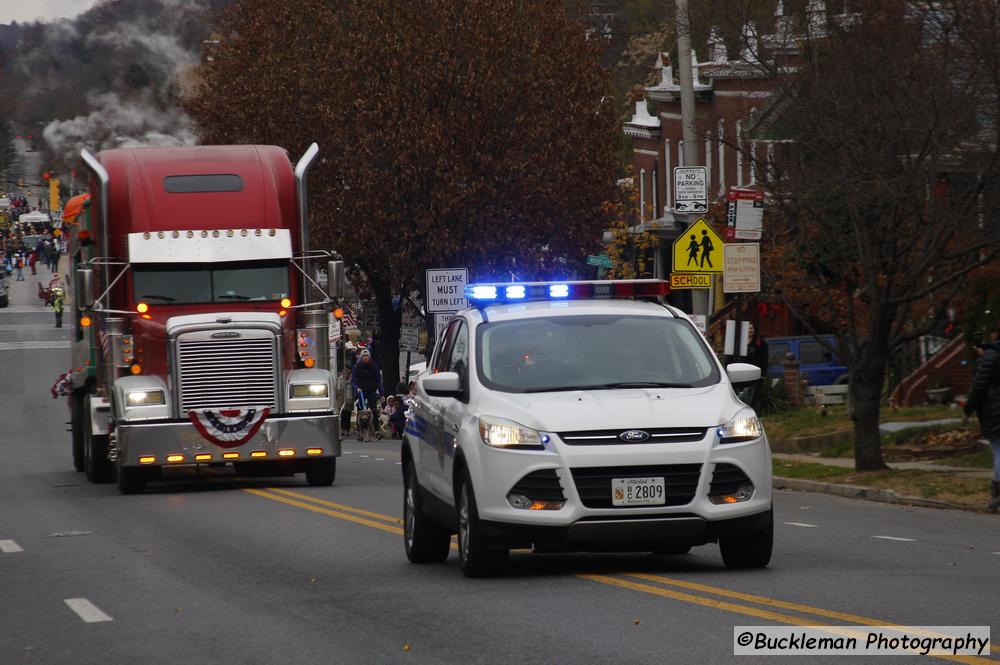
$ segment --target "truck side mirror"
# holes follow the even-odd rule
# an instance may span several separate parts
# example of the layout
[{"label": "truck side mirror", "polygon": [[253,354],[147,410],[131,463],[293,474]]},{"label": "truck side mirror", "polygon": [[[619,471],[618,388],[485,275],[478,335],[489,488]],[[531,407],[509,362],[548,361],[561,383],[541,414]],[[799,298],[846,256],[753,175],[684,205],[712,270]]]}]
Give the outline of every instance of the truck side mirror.
[{"label": "truck side mirror", "polygon": [[94,271],[89,268],[78,268],[76,272],[76,280],[74,297],[79,308],[89,308],[93,306],[94,302]]},{"label": "truck side mirror", "polygon": [[345,293],[346,277],[344,261],[329,261],[327,269],[327,294],[330,299],[342,299]]}]

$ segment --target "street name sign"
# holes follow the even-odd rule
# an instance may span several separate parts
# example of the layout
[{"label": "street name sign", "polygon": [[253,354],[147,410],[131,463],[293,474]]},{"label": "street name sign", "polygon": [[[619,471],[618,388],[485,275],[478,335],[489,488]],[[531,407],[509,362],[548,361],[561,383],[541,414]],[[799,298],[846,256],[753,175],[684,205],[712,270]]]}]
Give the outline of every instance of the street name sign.
[{"label": "street name sign", "polygon": [[670,278],[670,286],[671,290],[680,289],[706,289],[711,287],[711,273],[671,273]]},{"label": "street name sign", "polygon": [[465,287],[468,282],[468,270],[464,268],[446,268],[444,269],[427,269],[426,274],[426,310],[431,313],[458,311],[469,307],[465,296]]},{"label": "street name sign", "polygon": [[607,268],[612,268],[612,263],[610,257],[605,254],[598,255],[588,255],[585,262],[589,265]]},{"label": "street name sign", "polygon": [[728,191],[729,208],[728,213],[728,224],[735,228],[734,237],[738,240],[760,240],[762,235],[763,221],[764,195],[763,191],[737,189],[733,188]]},{"label": "street name sign", "polygon": [[693,167],[674,167],[674,177],[675,211],[689,213],[703,213],[707,211],[707,169],[703,165]]},{"label": "street name sign", "polygon": [[761,289],[759,243],[734,243],[725,245],[724,256],[723,289],[725,293],[758,293]]},{"label": "street name sign", "polygon": [[723,252],[724,242],[712,226],[702,218],[698,218],[687,230],[680,234],[673,244],[673,272],[718,273],[723,272]]}]

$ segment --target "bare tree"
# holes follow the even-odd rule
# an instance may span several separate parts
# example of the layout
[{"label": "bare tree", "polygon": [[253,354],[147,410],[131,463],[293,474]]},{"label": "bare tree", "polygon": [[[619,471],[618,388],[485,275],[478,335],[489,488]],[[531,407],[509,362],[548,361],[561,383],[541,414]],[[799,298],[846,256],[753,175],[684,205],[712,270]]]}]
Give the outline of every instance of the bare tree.
[{"label": "bare tree", "polygon": [[857,470],[884,469],[878,425],[881,400],[891,351],[939,326],[969,274],[997,258],[1000,247],[997,184],[1000,173],[997,150],[1000,117],[997,31],[1000,21],[997,3],[972,0],[926,3],[903,0],[851,0],[848,13],[827,14],[822,3],[809,2],[810,13],[785,17],[786,38],[759,39],[754,32],[728,25],[728,33],[740,35],[743,52],[776,86],[768,109],[758,117],[741,148],[755,164],[758,182],[771,193],[774,205],[766,238],[770,244],[766,266],[771,287],[814,334],[816,322],[837,331],[842,356],[850,372],[850,406],[855,432],[855,458]]}]

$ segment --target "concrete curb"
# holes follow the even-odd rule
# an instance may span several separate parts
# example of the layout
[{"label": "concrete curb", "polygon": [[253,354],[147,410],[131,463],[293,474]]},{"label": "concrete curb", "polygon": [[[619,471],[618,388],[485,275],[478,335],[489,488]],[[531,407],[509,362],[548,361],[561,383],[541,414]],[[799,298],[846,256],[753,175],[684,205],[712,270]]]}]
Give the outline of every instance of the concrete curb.
[{"label": "concrete curb", "polygon": [[892,490],[850,485],[846,485],[799,479],[787,478],[775,476],[773,480],[773,488],[780,489],[814,492],[834,495],[848,498],[919,507],[960,510],[975,512],[984,512],[984,511],[943,501],[913,497],[903,496]]}]

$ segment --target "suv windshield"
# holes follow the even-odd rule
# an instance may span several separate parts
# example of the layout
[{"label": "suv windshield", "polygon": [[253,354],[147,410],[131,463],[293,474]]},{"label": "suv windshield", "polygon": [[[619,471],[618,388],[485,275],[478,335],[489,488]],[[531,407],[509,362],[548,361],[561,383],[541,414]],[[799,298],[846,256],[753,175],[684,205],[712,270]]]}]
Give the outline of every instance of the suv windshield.
[{"label": "suv windshield", "polygon": [[477,332],[477,368],[481,382],[490,389],[508,392],[540,392],[570,390],[660,387],[699,387],[718,383],[720,379],[716,363],[695,329],[686,320],[659,316],[631,316],[602,314],[514,320],[488,323],[479,326]]},{"label": "suv windshield", "polygon": [[265,263],[191,264],[182,265],[160,264],[153,266],[133,265],[133,289],[135,301],[187,304],[202,303],[279,300],[289,295],[289,270],[287,262],[278,261]]}]

